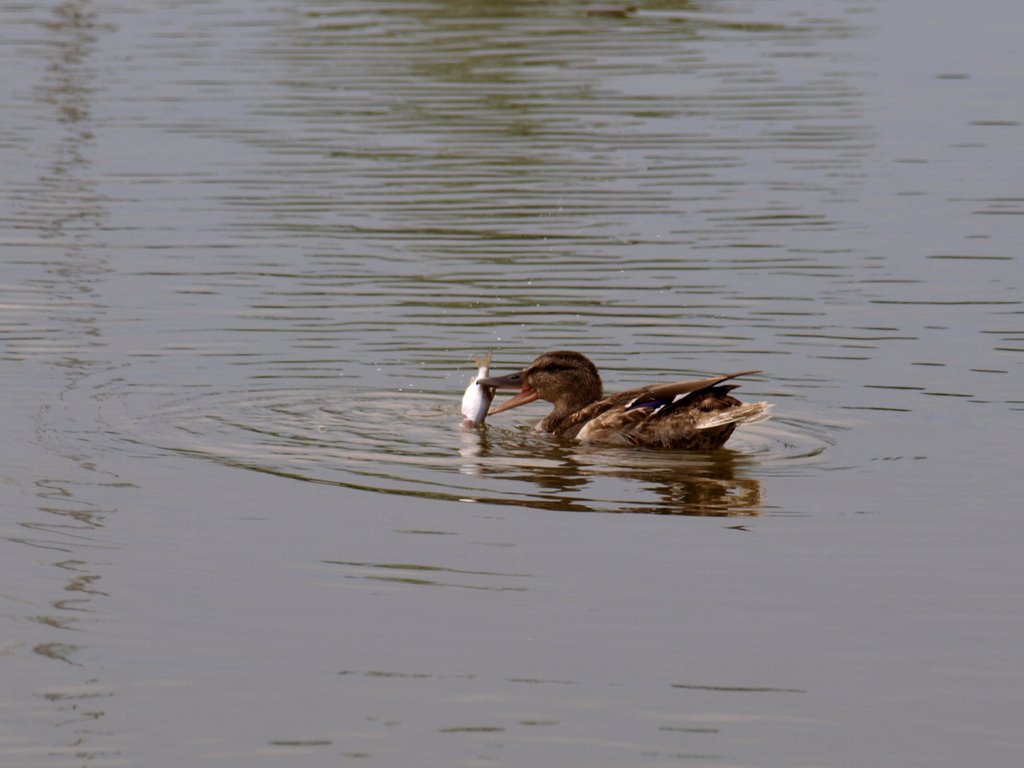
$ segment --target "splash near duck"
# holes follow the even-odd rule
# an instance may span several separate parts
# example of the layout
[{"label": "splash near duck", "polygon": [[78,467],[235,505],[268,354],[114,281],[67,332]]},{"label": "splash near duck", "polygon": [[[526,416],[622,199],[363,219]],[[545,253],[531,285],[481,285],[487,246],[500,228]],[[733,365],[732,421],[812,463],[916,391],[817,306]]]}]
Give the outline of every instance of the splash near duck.
[{"label": "splash near duck", "polygon": [[463,425],[469,427],[476,427],[483,424],[490,408],[494,393],[494,389],[479,382],[488,377],[493,353],[489,351],[485,357],[475,357],[474,361],[478,367],[478,371],[468,386],[463,396],[461,408],[464,418]]},{"label": "splash near duck", "polygon": [[641,387],[605,397],[598,369],[587,357],[575,351],[555,351],[542,354],[521,371],[499,377],[479,377],[474,381],[480,388],[517,389],[519,394],[490,410],[487,415],[494,415],[539,399],[554,403],[550,414],[538,424],[537,428],[557,436],[600,445],[675,449],[708,450],[722,447],[740,424],[763,421],[770,417],[771,403],[743,403],[729,393],[739,385],[727,382],[738,377],[759,373],[755,370],[731,373],[704,379]]}]

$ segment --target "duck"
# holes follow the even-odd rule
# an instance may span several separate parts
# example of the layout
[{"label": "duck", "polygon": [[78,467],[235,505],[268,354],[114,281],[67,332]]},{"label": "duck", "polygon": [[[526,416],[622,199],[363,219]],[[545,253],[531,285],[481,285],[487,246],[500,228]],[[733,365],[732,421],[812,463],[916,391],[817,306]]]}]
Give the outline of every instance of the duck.
[{"label": "duck", "polygon": [[710,450],[722,447],[740,424],[758,422],[769,418],[772,405],[766,402],[744,403],[729,393],[739,385],[727,381],[762,372],[757,370],[740,371],[698,380],[681,381],[631,389],[605,398],[601,377],[595,364],[582,353],[568,350],[544,352],[522,370],[507,375],[480,379],[478,383],[496,390],[515,389],[519,392],[504,402],[489,409],[487,416],[495,415],[540,399],[553,403],[553,410],[537,425],[537,429],[557,437],[596,445],[669,449]]}]

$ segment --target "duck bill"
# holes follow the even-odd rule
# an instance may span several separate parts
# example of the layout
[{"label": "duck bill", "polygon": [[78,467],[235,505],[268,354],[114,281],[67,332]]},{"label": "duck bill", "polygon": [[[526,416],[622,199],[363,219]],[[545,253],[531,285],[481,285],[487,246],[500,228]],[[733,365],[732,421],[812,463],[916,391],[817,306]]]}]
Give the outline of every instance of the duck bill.
[{"label": "duck bill", "polygon": [[492,408],[488,411],[488,416],[497,414],[534,401],[539,397],[536,391],[529,387],[524,387],[520,392],[500,405]]},{"label": "duck bill", "polygon": [[478,381],[480,385],[497,389],[519,389],[518,394],[501,404],[490,409],[487,415],[492,415],[503,412],[538,399],[538,394],[524,382],[524,372],[520,371],[505,376],[482,379]]}]

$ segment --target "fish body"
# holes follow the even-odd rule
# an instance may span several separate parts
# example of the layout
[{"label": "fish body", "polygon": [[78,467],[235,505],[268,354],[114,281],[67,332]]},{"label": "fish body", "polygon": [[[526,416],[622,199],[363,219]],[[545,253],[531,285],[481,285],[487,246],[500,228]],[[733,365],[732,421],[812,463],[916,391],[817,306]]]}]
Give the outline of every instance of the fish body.
[{"label": "fish body", "polygon": [[473,358],[478,366],[478,371],[465,391],[461,407],[465,426],[478,426],[483,424],[492,401],[494,392],[492,387],[480,385],[477,382],[488,377],[493,352],[488,352],[486,356]]}]

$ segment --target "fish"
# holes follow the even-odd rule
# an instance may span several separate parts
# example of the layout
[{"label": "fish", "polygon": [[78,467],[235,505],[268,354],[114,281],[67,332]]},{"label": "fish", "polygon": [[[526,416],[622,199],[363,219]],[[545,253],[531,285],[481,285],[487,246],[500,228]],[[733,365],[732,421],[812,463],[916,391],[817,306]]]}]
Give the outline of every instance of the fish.
[{"label": "fish", "polygon": [[478,366],[478,370],[463,395],[461,410],[464,417],[463,425],[469,427],[475,427],[483,424],[492,401],[494,393],[494,388],[477,384],[478,380],[488,378],[493,353],[489,351],[485,357],[475,357],[474,361]]}]

